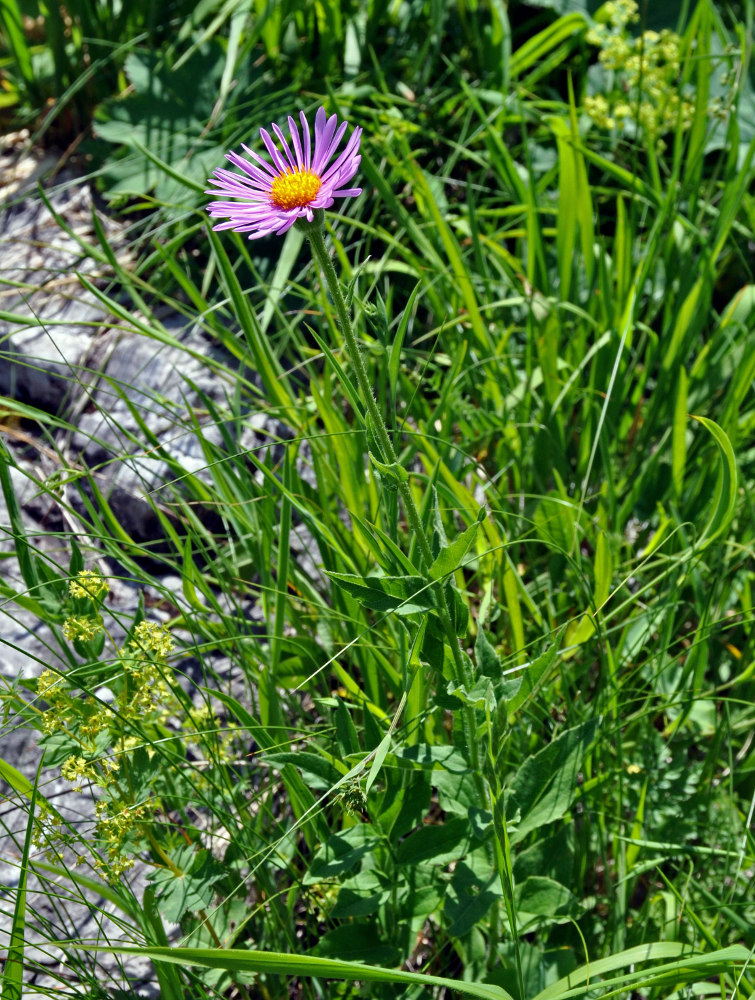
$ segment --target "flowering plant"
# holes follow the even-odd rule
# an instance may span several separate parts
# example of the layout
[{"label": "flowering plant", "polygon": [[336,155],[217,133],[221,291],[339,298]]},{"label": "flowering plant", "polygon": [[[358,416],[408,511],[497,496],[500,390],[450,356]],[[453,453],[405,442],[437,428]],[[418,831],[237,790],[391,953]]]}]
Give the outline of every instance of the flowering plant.
[{"label": "flowering plant", "polygon": [[[271,166],[250,149],[243,149],[261,165],[256,166],[234,153],[227,154],[229,160],[244,170],[249,180],[220,168],[210,180],[235,202],[212,202],[208,208],[211,217],[228,217],[214,229],[229,229],[250,234],[250,240],[271,233],[284,233],[295,224],[307,235],[316,261],[328,287],[351,360],[354,376],[353,394],[362,398],[370,461],[392,492],[400,494],[410,536],[409,552],[417,551],[419,577],[396,578],[395,584],[408,595],[420,579],[420,591],[428,591],[429,629],[436,634],[440,647],[450,650],[454,690],[471,689],[470,660],[461,650],[460,639],[466,632],[466,608],[454,585],[451,570],[456,568],[456,552],[466,552],[485,512],[483,507],[477,521],[452,543],[425,527],[413,494],[407,470],[400,464],[392,439],[378,405],[356,337],[347,303],[324,240],[324,210],[338,196],[346,197],[360,194],[362,189],[341,187],[353,178],[361,159],[358,152],[362,129],[356,127],[343,152],[329,169],[325,169],[348,127],[344,121],[337,129],[337,116],[328,117],[321,106],[315,120],[315,151],[311,156],[309,127],[304,112],[299,113],[304,139],[303,145],[293,118],[288,119],[294,155],[277,124],[271,126],[283,149],[283,157],[264,128],[259,131],[275,166]],[[466,704],[460,714],[481,807],[488,805],[479,762],[473,710]],[[364,597],[362,583],[336,574],[332,580],[350,593]],[[437,660],[438,682],[442,681],[443,655]]]}]

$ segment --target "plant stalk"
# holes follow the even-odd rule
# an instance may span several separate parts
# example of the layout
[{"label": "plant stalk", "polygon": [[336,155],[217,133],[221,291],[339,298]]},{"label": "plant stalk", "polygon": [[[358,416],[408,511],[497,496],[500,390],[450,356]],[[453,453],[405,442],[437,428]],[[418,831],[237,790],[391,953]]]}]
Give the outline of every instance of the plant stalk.
[{"label": "plant stalk", "polygon": [[[361,397],[365,404],[377,439],[388,465],[398,465],[398,459],[383,417],[377,405],[339,281],[325,243],[322,221],[316,218],[314,223],[303,228],[308,238],[316,261],[325,279],[351,359]],[[453,656],[455,683],[470,686],[470,680],[455,630],[442,584],[438,583],[436,589],[439,615]],[[399,480],[398,487],[410,528],[417,541],[425,566],[429,569],[433,562],[432,550],[407,480]],[[475,726],[474,710],[466,704],[463,708],[463,722],[465,738],[469,744],[470,762],[482,801],[486,798],[480,769],[477,742],[475,738]]]}]

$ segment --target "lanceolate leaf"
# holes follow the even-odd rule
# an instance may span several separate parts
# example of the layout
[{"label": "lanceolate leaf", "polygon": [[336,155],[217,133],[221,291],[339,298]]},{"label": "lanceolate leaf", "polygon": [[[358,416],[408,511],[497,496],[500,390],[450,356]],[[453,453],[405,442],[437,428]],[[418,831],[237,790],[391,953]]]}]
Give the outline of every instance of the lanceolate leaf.
[{"label": "lanceolate leaf", "polygon": [[501,987],[480,983],[474,983],[351,962],[315,957],[239,949],[161,948],[100,947],[100,951],[121,954],[137,954],[155,961],[170,962],[187,966],[197,965],[209,968],[241,972],[245,971],[294,976],[313,976],[351,981],[395,983],[417,986],[444,987],[458,994],[486,1000],[512,1000],[511,995]]},{"label": "lanceolate leaf", "polygon": [[[585,983],[590,983],[592,989],[604,992],[630,992],[632,981],[641,980],[646,988],[651,988],[654,983],[673,981],[675,991],[684,983],[700,982],[709,977],[726,973],[736,975],[739,967],[752,959],[751,952],[739,944],[705,954],[695,953],[686,943],[670,942],[651,942],[584,965],[541,991],[532,1000],[565,1000],[569,997],[585,996]],[[619,969],[629,969],[628,973],[595,983],[597,978]],[[638,963],[651,963],[649,967],[635,969]]]},{"label": "lanceolate leaf", "polygon": [[694,416],[692,417],[703,425],[715,439],[722,459],[717,487],[714,510],[699,540],[698,547],[705,548],[727,529],[733,518],[736,506],[737,488],[737,469],[733,450],[728,437],[718,424],[706,417]]},{"label": "lanceolate leaf", "polygon": [[473,542],[480,523],[485,515],[484,507],[481,513],[482,517],[456,537],[453,542],[442,547],[429,569],[429,576],[434,580],[440,579],[455,571]]},{"label": "lanceolate leaf", "polygon": [[366,608],[380,612],[395,612],[401,614],[407,614],[434,609],[435,603],[430,584],[421,577],[408,576],[398,577],[369,577],[365,578],[352,574],[329,572],[330,578],[359,601]]}]

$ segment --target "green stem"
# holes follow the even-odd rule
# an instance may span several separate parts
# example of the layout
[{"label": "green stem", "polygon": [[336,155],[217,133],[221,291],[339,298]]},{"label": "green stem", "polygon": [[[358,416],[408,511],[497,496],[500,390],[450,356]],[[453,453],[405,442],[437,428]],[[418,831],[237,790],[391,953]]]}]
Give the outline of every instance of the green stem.
[{"label": "green stem", "polygon": [[[352,362],[361,396],[365,404],[384,458],[389,465],[398,465],[398,459],[384,420],[377,405],[361,352],[358,345],[341,287],[325,243],[322,221],[316,218],[315,222],[303,228],[310,242],[314,256],[323,274],[337,312],[338,319]],[[433,562],[432,551],[408,482],[400,479],[398,486],[409,526],[418,544],[425,566],[429,569]],[[440,618],[453,656],[455,683],[469,685],[469,679],[442,585],[438,584],[436,589]],[[466,705],[463,712],[465,738],[469,744],[470,761],[481,796],[484,800],[484,787],[480,770],[473,709]]]},{"label": "green stem", "polygon": [[[383,418],[376,403],[361,352],[358,346],[346,305],[336,273],[326,247],[322,228],[317,227],[307,233],[316,259],[324,275],[336,309],[340,326],[347,344],[361,394],[372,422],[374,430],[387,464],[398,464],[398,459]],[[433,561],[431,549],[408,483],[401,481],[399,487],[409,524],[418,542],[423,559],[429,568]]]}]

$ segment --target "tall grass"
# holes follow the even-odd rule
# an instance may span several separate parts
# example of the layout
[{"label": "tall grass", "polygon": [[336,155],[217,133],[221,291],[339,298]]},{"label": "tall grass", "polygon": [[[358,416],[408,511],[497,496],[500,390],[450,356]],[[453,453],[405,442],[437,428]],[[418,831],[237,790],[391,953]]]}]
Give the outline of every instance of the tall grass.
[{"label": "tall grass", "polygon": [[[200,8],[145,91],[209,44],[220,52],[210,129],[199,137],[188,119],[143,123],[139,92],[99,106],[101,140],[124,141],[99,171],[133,213],[128,266],[98,225],[81,248],[110,269],[110,285],[80,278],[116,325],[153,343],[181,349],[164,318],[168,305],[223,351],[212,361],[224,394],[190,383],[170,434],[156,435],[142,410],[131,408],[141,436],[107,461],[137,456],[165,462],[171,483],[142,491],[163,530],[154,546],[127,535],[97,473],[66,448],[67,418],[9,399],[0,469],[8,516],[3,550],[19,567],[0,587],[5,605],[47,627],[46,680],[5,678],[5,725],[35,729],[45,753],[37,778],[0,761],[4,781],[9,947],[2,998],[48,969],[41,994],[108,996],[137,985],[126,955],[148,958],[161,996],[469,996],[542,1000],[590,994],[748,997],[754,989],[752,559],[753,218],[749,3],[736,21],[702,0],[679,23],[677,88],[691,108],[673,131],[651,135],[635,112],[620,129],[600,128],[584,101],[622,81],[602,75],[583,14],[468,4],[368,7],[365,17],[344,5]],[[260,244],[209,230],[200,195],[204,164],[284,111],[318,106],[319,96],[364,130],[361,197],[328,216],[328,242],[348,292],[371,383],[437,558],[432,575],[412,540],[391,470],[379,465],[331,302],[296,233]],[[82,531],[32,532],[14,498],[24,478]],[[437,620],[437,585],[447,594],[469,676],[461,683]],[[149,600],[119,614],[82,569],[132,584]],[[56,795],[62,772],[106,813],[96,832]],[[30,437],[55,457],[57,483],[36,475],[17,448]],[[64,920],[71,899],[89,907],[95,936],[83,939]],[[204,468],[185,468],[170,438],[195,437]],[[98,404],[105,412],[125,389],[105,376]],[[264,413],[269,434],[249,448],[250,415]],[[101,615],[105,630],[89,638],[69,622]],[[316,20],[320,49],[290,41]],[[291,96],[303,80],[319,95]],[[245,74],[257,54],[266,72]],[[8,326],[36,323],[15,312]],[[51,974],[47,953],[65,956]],[[122,140],[134,121],[147,130]]]}]

